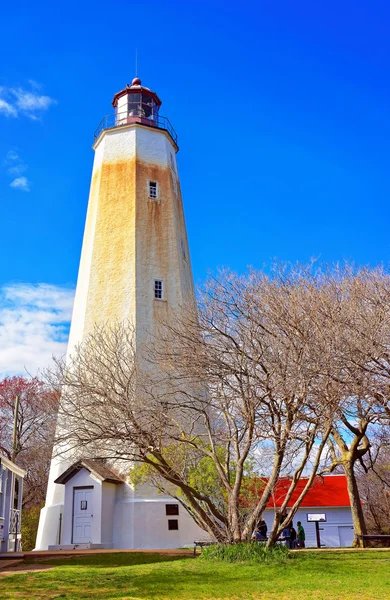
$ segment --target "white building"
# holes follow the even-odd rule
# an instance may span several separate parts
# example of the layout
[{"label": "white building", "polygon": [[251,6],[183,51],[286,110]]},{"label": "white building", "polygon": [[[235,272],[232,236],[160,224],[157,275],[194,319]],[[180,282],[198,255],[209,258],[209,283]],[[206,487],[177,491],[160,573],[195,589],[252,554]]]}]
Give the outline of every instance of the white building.
[{"label": "white building", "polygon": [[[135,329],[137,347],[160,319],[172,310],[194,301],[194,289],[176,158],[178,147],[176,134],[167,118],[159,116],[161,100],[136,77],[132,82],[114,96],[115,115],[104,118],[95,134],[94,148],[95,154],[86,223],[68,349],[69,353],[90,333],[95,324],[127,319],[131,321]],[[73,460],[57,459],[54,450],[45,506],[42,510],[35,549],[76,545],[124,548],[172,548],[192,543],[195,538],[204,535],[179,504],[153,490],[135,490],[97,463],[86,461],[72,465]]]},{"label": "white building", "polygon": [[62,509],[62,518],[58,522],[54,532],[56,541],[52,546],[65,549],[78,547],[103,548],[176,548],[193,543],[194,539],[205,537],[185,510],[174,499],[149,495],[145,497],[135,494],[125,480],[101,463],[91,460],[80,460],[65,471],[55,482],[64,489],[64,503]]},{"label": "white building", "polygon": [[[346,479],[345,475],[328,475],[316,478],[301,504],[299,509],[293,519],[294,528],[300,520],[305,530],[306,540],[306,547],[318,547],[316,530],[318,526],[319,539],[321,547],[342,547],[351,546],[354,538],[354,530]],[[275,510],[279,509],[290,483],[289,479],[281,479],[278,483],[273,495],[263,516],[270,531],[272,524]],[[300,494],[307,481],[305,478],[301,478],[296,489],[287,507],[292,506]]]},{"label": "white building", "polygon": [[21,549],[21,523],[22,507],[23,481],[25,474],[24,470],[0,454],[0,553],[11,552],[19,552]]}]

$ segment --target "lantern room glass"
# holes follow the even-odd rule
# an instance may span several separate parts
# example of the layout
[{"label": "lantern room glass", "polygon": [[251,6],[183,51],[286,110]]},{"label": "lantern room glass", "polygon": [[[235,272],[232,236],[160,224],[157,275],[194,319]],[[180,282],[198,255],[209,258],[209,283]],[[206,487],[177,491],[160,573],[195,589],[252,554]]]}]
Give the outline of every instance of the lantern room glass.
[{"label": "lantern room glass", "polygon": [[136,93],[128,94],[128,116],[136,116],[146,118],[150,120],[157,120],[158,112],[158,106],[155,101],[152,95],[144,92],[140,93]]}]

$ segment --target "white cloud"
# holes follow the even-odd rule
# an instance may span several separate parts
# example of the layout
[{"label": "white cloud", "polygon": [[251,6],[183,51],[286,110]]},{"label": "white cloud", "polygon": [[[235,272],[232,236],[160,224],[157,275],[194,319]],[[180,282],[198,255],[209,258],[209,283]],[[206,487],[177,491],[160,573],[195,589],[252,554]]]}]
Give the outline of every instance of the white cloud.
[{"label": "white cloud", "polygon": [[15,176],[19,175],[27,170],[27,165],[23,163],[21,163],[19,164],[8,168],[7,171],[10,175]]},{"label": "white cloud", "polygon": [[15,178],[10,184],[10,187],[24,191],[29,192],[30,190],[30,183],[26,177],[24,176],[23,176]]},{"label": "white cloud", "polygon": [[42,88],[42,85],[34,80],[33,79],[29,79],[28,81],[31,86],[32,87],[38,90]]},{"label": "white cloud", "polygon": [[11,162],[19,160],[19,155],[13,150],[9,150],[6,156],[5,162],[6,164],[10,164]]},{"label": "white cloud", "polygon": [[10,150],[7,154],[4,161],[3,165],[7,169],[7,173],[14,179],[10,184],[11,187],[25,191],[30,191],[30,183],[26,176],[21,177],[22,173],[26,171],[28,167],[20,157],[16,151]]},{"label": "white cloud", "polygon": [[38,94],[34,92],[25,91],[21,88],[14,89],[9,89],[16,99],[16,106],[20,111],[25,113],[29,116],[37,112],[47,110],[52,104],[56,104],[56,100],[48,96]]},{"label": "white cloud", "polygon": [[15,107],[13,106],[8,102],[1,98],[0,99],[0,113],[4,113],[3,114],[8,117],[10,116],[15,117],[17,117],[18,113]]},{"label": "white cloud", "polygon": [[21,87],[0,87],[0,112],[9,117],[16,117],[23,115],[35,120],[39,119],[42,113],[48,109],[52,105],[57,104],[57,100],[49,96],[38,93],[41,85],[33,80],[29,80],[31,90],[27,90]]},{"label": "white cloud", "polygon": [[0,376],[28,373],[34,374],[49,365],[53,356],[63,356],[66,351],[69,327],[73,303],[74,289],[41,283],[42,284],[9,284],[0,288]]}]

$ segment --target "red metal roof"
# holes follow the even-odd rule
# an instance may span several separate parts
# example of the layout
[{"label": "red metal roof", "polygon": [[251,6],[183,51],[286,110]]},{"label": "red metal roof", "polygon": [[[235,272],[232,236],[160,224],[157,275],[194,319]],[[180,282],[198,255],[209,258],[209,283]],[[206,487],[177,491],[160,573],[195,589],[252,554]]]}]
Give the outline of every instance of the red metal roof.
[{"label": "red metal roof", "polygon": [[[345,475],[330,475],[322,477],[316,477],[300,506],[303,507],[343,507],[350,506],[350,502],[348,494],[346,478]],[[273,494],[267,506],[269,508],[280,507],[291,482],[288,478],[281,478],[276,486]],[[307,478],[301,478],[288,504],[290,508],[297,499],[307,482]]]}]

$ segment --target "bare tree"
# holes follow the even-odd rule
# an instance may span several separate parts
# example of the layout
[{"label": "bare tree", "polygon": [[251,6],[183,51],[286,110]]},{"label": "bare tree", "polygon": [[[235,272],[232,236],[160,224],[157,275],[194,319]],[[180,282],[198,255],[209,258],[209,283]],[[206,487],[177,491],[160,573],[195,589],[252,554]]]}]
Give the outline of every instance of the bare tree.
[{"label": "bare tree", "polygon": [[368,530],[369,533],[385,534],[389,534],[390,530],[390,435],[388,427],[377,427],[370,438],[371,446],[369,451],[364,458],[363,464],[358,465],[357,474],[359,489]]},{"label": "bare tree", "polygon": [[[292,475],[286,501],[290,499],[304,470],[310,466],[310,476],[300,502],[315,477],[331,426],[330,408],[333,402],[332,389],[321,368],[322,357],[313,341],[313,313],[316,309],[315,286],[307,284],[305,279],[279,272],[270,277],[252,272],[247,278],[224,272],[218,280],[210,281],[200,299],[199,309],[183,308],[168,322],[163,323],[147,348],[135,352],[134,333],[128,323],[96,327],[68,365],[59,369],[62,392],[59,442],[70,451],[137,463],[135,474],[139,481],[150,480],[182,503],[201,527],[218,539],[234,541],[249,538],[255,524],[265,509],[280,475],[288,466]],[[272,464],[259,490],[256,486],[257,479],[247,466],[255,460],[262,462],[261,455],[264,450],[272,455]],[[199,464],[208,465],[218,483],[216,494],[211,496],[199,480]],[[277,513],[269,544],[274,543],[285,524]],[[298,509],[298,501],[290,514]],[[260,465],[259,473],[266,472]]]},{"label": "bare tree", "polygon": [[[27,507],[41,505],[44,501],[48,475],[58,407],[58,394],[37,378],[13,377],[3,379],[0,383],[0,451],[5,455],[27,470],[24,488],[23,505]],[[15,398],[19,397],[15,446],[13,449],[13,431],[15,411]]]},{"label": "bare tree", "polygon": [[326,376],[339,386],[340,393],[329,443],[331,462],[329,471],[341,466],[346,474],[355,533],[355,545],[359,544],[358,537],[367,533],[363,509],[358,487],[356,467],[364,464],[364,457],[368,455],[371,445],[370,436],[388,420],[389,404],[390,290],[390,277],[381,269],[361,269],[356,272],[348,265],[322,274],[322,286],[325,293],[320,295],[317,326],[323,328],[325,346],[324,351],[327,355]]},{"label": "bare tree", "polygon": [[[200,308],[192,317],[176,315],[159,336],[164,340],[158,358],[169,363],[168,379],[171,385],[187,397],[186,408],[189,422],[201,421],[204,432],[201,442],[192,440],[198,450],[203,451],[206,444],[209,456],[218,466],[219,482],[227,497],[228,522],[231,529],[228,537],[234,540],[249,537],[255,524],[266,507],[279,476],[294,462],[286,504],[290,499],[303,472],[313,457],[306,493],[315,476],[330,429],[329,408],[332,402],[330,397],[325,417],[323,397],[326,392],[324,376],[317,377],[319,370],[316,348],[312,341],[311,314],[315,307],[311,288],[297,283],[296,275],[280,271],[274,273],[272,278],[253,272],[247,278],[224,272],[218,280],[210,281],[200,299]],[[272,464],[261,494],[257,495],[249,511],[243,511],[240,499],[244,465],[249,456],[257,455],[265,448],[272,456]],[[188,391],[203,381],[208,383],[207,401],[201,407]],[[287,523],[280,522],[282,513],[277,513],[268,544],[273,544]],[[299,506],[299,501],[290,513],[290,519]],[[224,449],[222,461],[220,448]]]},{"label": "bare tree", "polygon": [[268,275],[252,271],[245,277],[222,271],[217,279],[211,279],[199,296],[199,306],[183,307],[135,346],[135,333],[128,322],[97,326],[66,367],[60,365],[61,402],[58,443],[69,452],[110,459],[117,465],[132,463],[132,477],[136,484],[151,483],[178,499],[201,527],[219,540],[236,541],[249,538],[254,526],[266,508],[280,476],[289,473],[291,483],[280,511],[276,512],[268,544],[274,543],[287,523],[283,515],[303,474],[309,475],[303,491],[287,517],[291,520],[319,470],[323,472],[324,449],[331,454],[330,471],[342,467],[346,473],[356,535],[366,532],[354,468],[369,450],[369,428],[385,422],[388,416],[389,278],[381,269],[355,271],[349,267],[319,270],[314,267],[276,268]]}]

